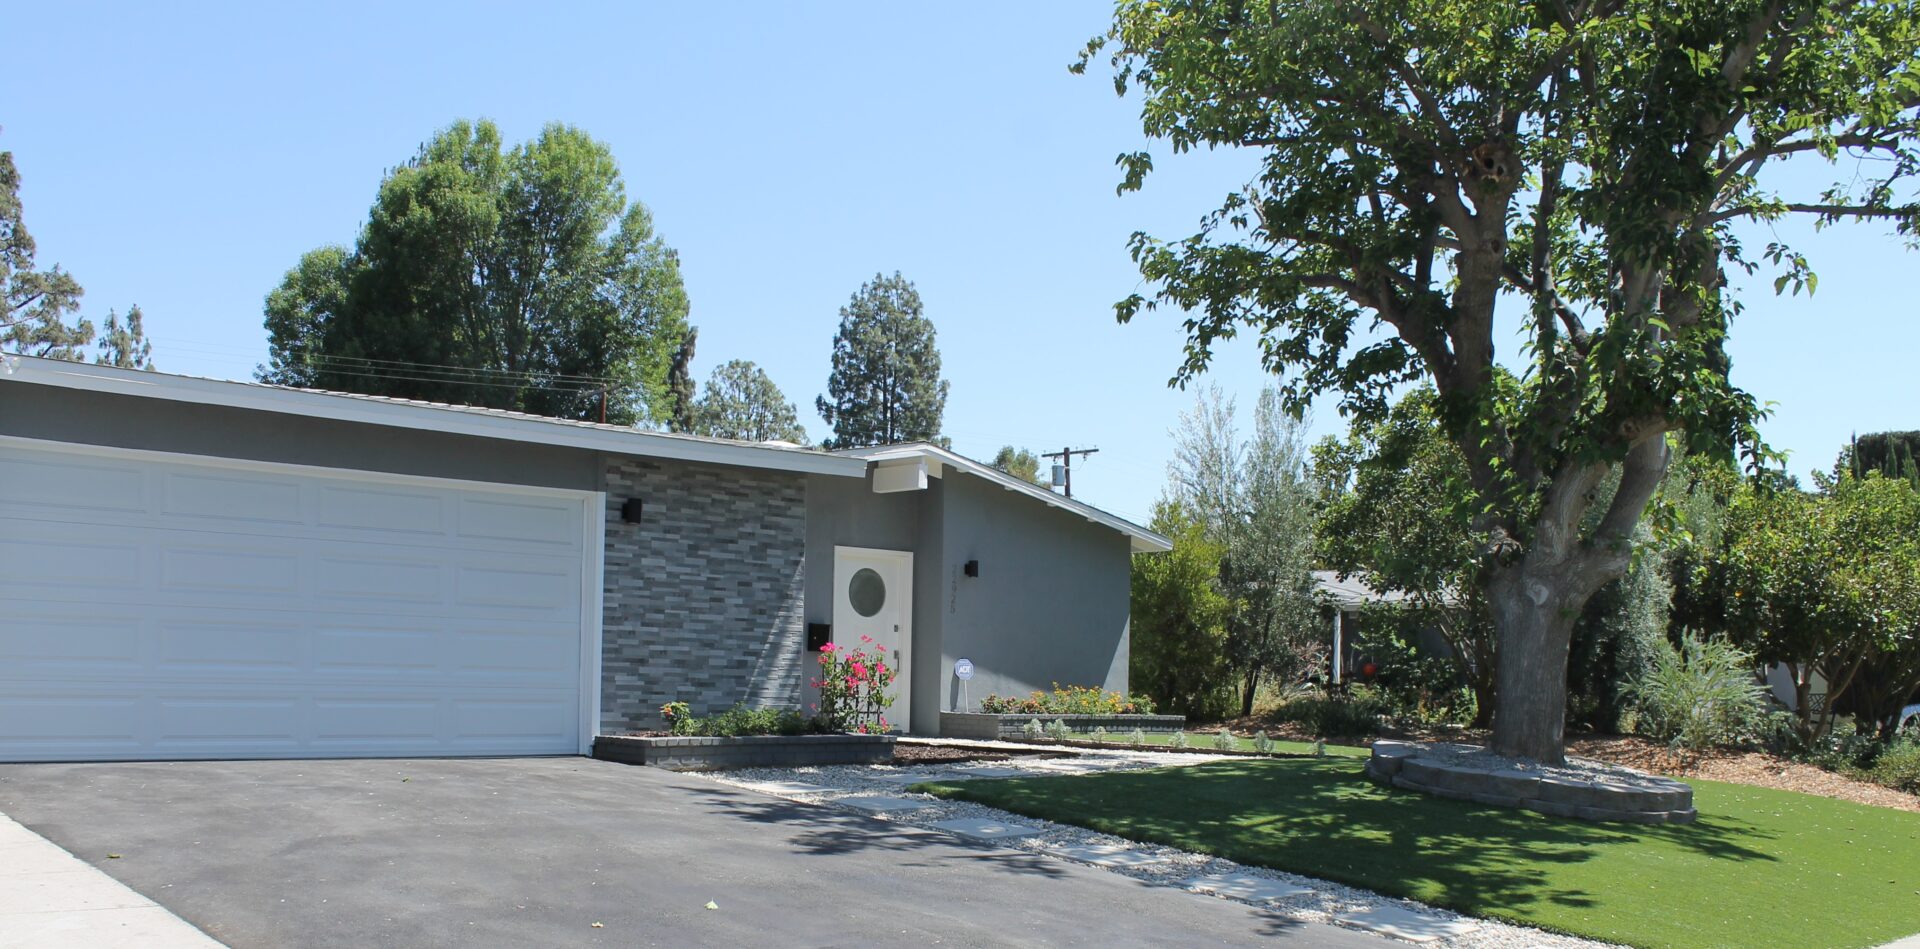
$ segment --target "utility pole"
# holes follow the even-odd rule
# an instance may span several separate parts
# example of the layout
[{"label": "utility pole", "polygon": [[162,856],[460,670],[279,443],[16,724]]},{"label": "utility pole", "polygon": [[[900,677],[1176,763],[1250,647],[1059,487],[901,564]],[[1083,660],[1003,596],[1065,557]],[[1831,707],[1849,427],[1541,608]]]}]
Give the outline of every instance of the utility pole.
[{"label": "utility pole", "polygon": [[1062,477],[1055,480],[1060,482],[1064,489],[1064,496],[1072,498],[1071,477],[1071,460],[1074,455],[1086,456],[1098,452],[1099,448],[1081,449],[1073,449],[1068,447],[1057,453],[1044,453],[1041,457],[1052,459],[1061,459],[1060,465]]}]

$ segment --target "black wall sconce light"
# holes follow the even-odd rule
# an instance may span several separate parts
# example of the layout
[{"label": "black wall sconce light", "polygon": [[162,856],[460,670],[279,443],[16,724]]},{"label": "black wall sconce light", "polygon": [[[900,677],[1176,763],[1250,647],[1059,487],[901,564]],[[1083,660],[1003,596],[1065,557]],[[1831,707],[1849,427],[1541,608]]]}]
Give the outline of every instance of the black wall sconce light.
[{"label": "black wall sconce light", "polygon": [[638,498],[630,498],[623,502],[621,509],[621,518],[624,523],[638,524],[642,522],[643,508],[643,501]]},{"label": "black wall sconce light", "polygon": [[963,572],[965,576],[976,579],[979,575],[979,562],[976,560],[968,560],[963,567]]}]

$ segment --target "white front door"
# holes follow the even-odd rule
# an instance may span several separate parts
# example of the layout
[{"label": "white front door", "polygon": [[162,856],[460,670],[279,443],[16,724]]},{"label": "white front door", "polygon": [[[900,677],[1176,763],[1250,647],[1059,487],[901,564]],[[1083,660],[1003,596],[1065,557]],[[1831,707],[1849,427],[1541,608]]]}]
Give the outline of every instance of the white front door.
[{"label": "white front door", "polygon": [[898,673],[893,688],[895,700],[886,717],[900,731],[911,731],[911,633],[913,556],[911,552],[835,546],[834,570],[835,595],[832,620],[834,643],[850,648],[862,646],[861,636],[871,637],[873,644],[867,647],[882,650]]}]

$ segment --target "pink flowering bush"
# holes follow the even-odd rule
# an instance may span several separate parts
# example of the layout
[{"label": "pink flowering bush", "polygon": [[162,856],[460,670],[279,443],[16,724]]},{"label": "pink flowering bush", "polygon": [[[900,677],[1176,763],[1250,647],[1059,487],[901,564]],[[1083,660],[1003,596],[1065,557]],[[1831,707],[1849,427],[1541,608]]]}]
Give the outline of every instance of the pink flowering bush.
[{"label": "pink flowering bush", "polygon": [[895,700],[890,691],[898,672],[887,661],[887,651],[863,635],[861,645],[850,648],[832,643],[825,644],[819,656],[820,677],[810,683],[821,692],[817,708],[820,725],[825,731],[867,734],[888,731],[891,725],[883,713]]}]

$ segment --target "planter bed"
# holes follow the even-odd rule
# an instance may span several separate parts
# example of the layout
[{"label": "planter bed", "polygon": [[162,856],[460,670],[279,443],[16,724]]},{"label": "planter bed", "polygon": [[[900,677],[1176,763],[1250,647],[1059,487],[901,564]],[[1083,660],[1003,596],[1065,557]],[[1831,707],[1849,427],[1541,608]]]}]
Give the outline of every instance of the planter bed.
[{"label": "planter bed", "polygon": [[1017,739],[1022,737],[1021,729],[1029,720],[1039,719],[1044,725],[1060,719],[1074,732],[1087,732],[1099,726],[1120,736],[1137,729],[1149,733],[1168,733],[1184,730],[1186,717],[1178,715],[1068,714],[940,712],[940,733],[941,737],[984,740]]},{"label": "planter bed", "polygon": [[592,758],[629,764],[648,765],[679,771],[702,771],[752,767],[796,767],[853,764],[884,764],[892,761],[895,735],[818,735],[729,737],[677,737],[597,736],[593,744]]}]

